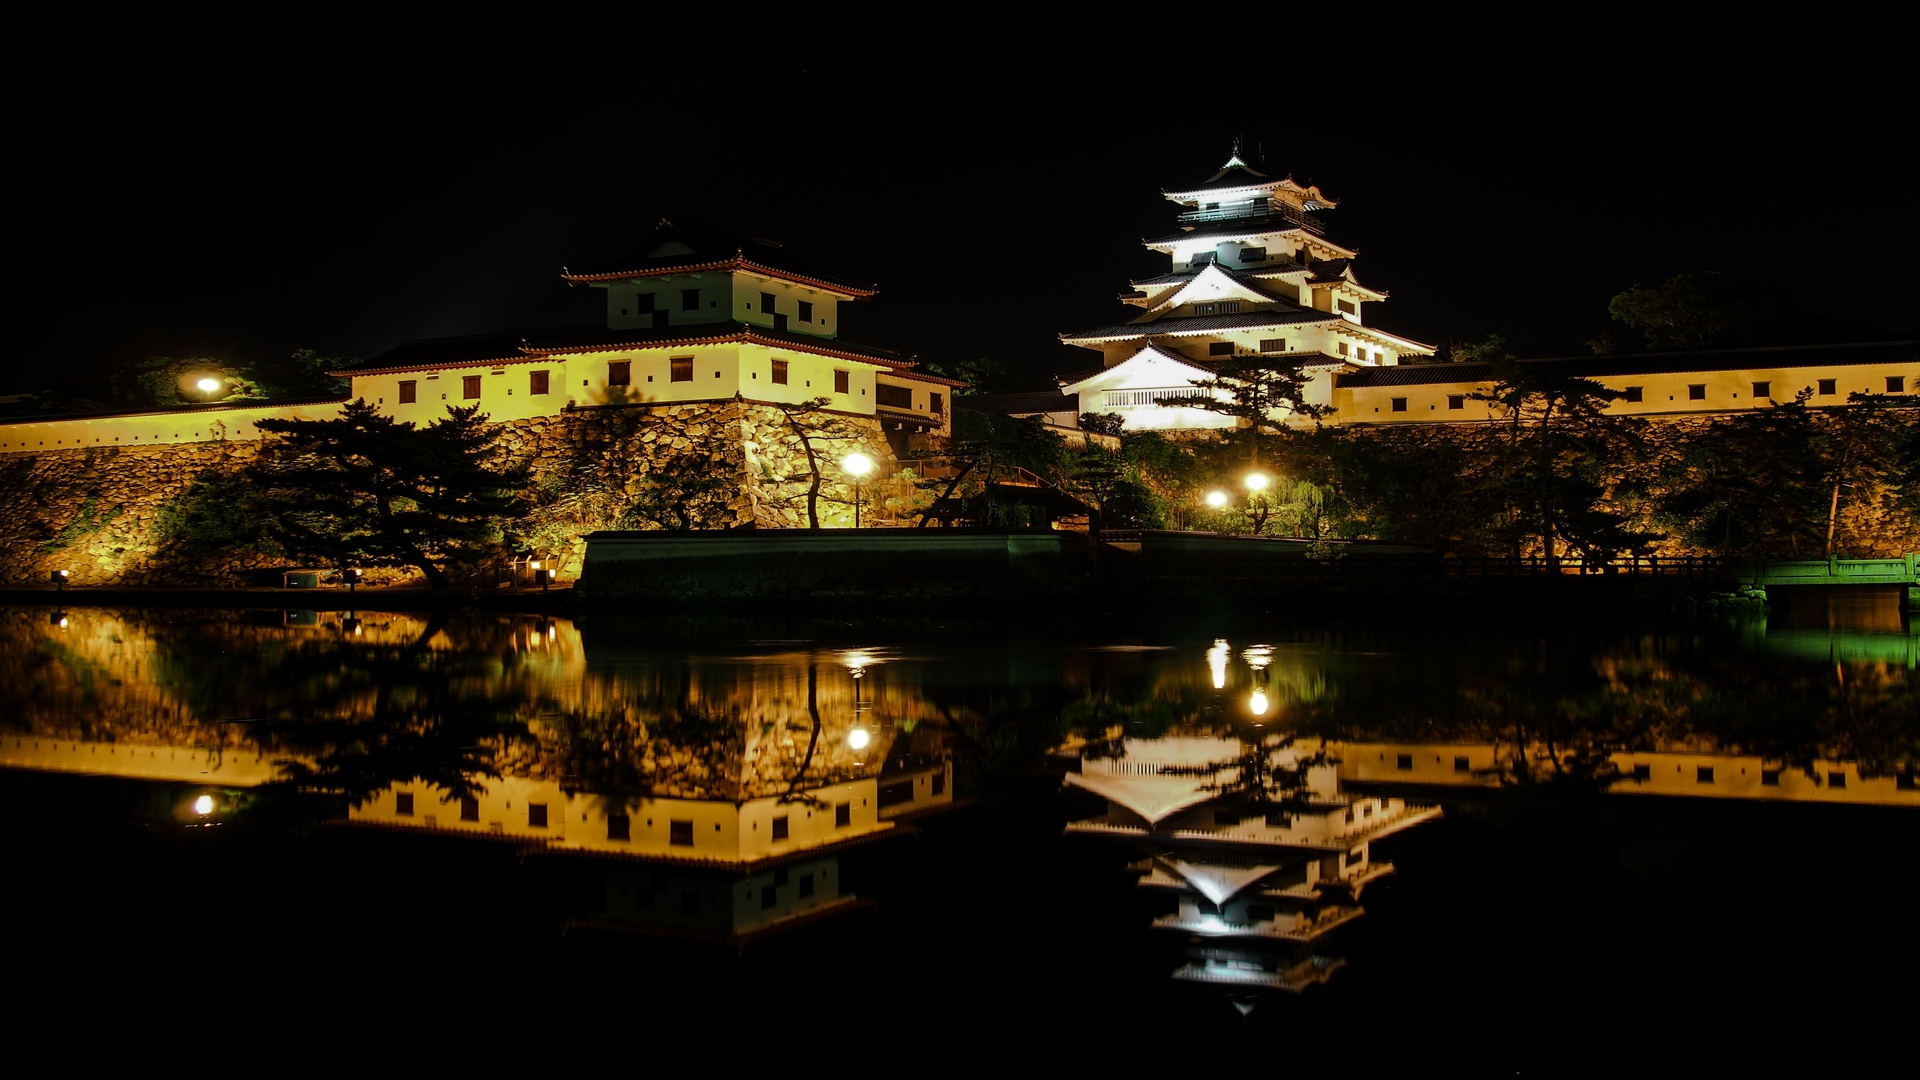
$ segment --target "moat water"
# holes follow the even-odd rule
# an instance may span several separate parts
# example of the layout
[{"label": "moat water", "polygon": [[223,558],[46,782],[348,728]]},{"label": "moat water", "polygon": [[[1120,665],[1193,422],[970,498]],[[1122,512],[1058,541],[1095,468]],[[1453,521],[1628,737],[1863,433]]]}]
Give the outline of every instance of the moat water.
[{"label": "moat water", "polygon": [[1919,953],[1913,928],[1920,832],[1920,636],[1890,597],[1826,600],[1768,618],[1607,627],[1425,623],[1405,616],[1327,627],[1273,618],[1205,625],[652,622],[644,619],[229,610],[0,609],[0,773],[9,975],[51,1016],[103,995],[141,995],[252,1030],[525,1031],[609,1054],[629,1036],[696,1039],[745,1069],[781,1068],[798,1046],[827,1055],[1057,1052],[1264,1055],[1277,1064],[1420,1062],[1496,1072],[1597,1068],[1595,1055],[1763,1056],[1787,1030],[1890,1041]]}]

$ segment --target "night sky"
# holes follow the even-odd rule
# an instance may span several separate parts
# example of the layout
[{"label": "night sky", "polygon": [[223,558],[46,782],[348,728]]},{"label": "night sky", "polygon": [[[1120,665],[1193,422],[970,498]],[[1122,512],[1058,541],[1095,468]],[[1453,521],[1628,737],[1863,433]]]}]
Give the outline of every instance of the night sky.
[{"label": "night sky", "polygon": [[1362,54],[1357,36],[1321,35],[1335,51],[1207,57],[1174,26],[1114,36],[1127,47],[942,42],[945,51],[748,48],[702,38],[695,63],[660,65],[668,36],[629,56],[605,44],[592,56],[443,55],[411,45],[326,66],[309,57],[191,56],[128,63],[68,96],[43,93],[14,115],[15,251],[24,296],[1,391],[31,391],[59,372],[96,386],[115,365],[150,355],[202,355],[236,363],[304,347],[370,358],[400,339],[597,321],[602,293],[564,286],[559,270],[622,255],[663,215],[778,239],[822,269],[881,290],[847,312],[844,336],[939,361],[994,356],[1036,387],[1096,355],[1058,345],[1055,335],[1129,314],[1113,297],[1127,279],[1167,268],[1137,240],[1172,231],[1175,208],[1158,189],[1205,180],[1240,135],[1255,166],[1318,184],[1342,204],[1327,215],[1330,239],[1360,249],[1359,280],[1393,294],[1368,317],[1386,330],[1441,344],[1502,332],[1526,355],[1582,353],[1619,289],[1702,268],[1749,272],[1790,286],[1808,303],[1905,337],[1920,321],[1911,149],[1913,92],[1902,59],[1868,44],[1791,37],[1754,41],[1664,41],[1653,51],[1631,33],[1569,54],[1563,26],[1552,56],[1515,41],[1470,50],[1416,41]]}]

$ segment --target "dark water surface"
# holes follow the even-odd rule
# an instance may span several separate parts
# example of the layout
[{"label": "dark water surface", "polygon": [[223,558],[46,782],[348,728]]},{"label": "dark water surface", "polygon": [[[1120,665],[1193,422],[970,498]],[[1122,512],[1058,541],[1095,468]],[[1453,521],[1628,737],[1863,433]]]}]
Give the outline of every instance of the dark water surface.
[{"label": "dark water surface", "polygon": [[559,1054],[604,1056],[684,1038],[749,1071],[858,1060],[889,1069],[928,1069],[949,1056],[1068,1053],[1369,1068],[1394,1061],[1469,1071],[1550,1073],[1801,1055],[1865,1064],[1904,1041],[1916,947],[1920,638],[1888,598],[1797,604],[1791,615],[1703,626],[1494,630],[1385,616],[1375,625],[1308,628],[1278,620],[1133,630],[1035,624],[783,626],[372,613],[0,608],[0,797],[8,978],[34,1003],[14,1018],[130,1015],[350,1045],[371,1032],[540,1040]]}]

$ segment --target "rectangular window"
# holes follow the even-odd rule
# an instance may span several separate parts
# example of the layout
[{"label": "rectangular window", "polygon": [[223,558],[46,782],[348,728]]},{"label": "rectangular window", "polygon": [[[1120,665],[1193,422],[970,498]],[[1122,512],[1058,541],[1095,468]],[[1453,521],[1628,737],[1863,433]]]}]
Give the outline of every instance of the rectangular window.
[{"label": "rectangular window", "polygon": [[689,382],[694,380],[693,367],[694,357],[676,357],[670,359],[670,382]]},{"label": "rectangular window", "polygon": [[1199,316],[1216,314],[1218,305],[1214,303],[1195,303],[1192,309],[1194,315]]},{"label": "rectangular window", "polygon": [[1714,767],[1701,766],[1696,768],[1696,783],[1714,783]]},{"label": "rectangular window", "polygon": [[700,310],[700,290],[696,288],[681,290],[682,299],[681,310],[685,312],[696,311]]},{"label": "rectangular window", "polygon": [[1639,781],[1650,781],[1651,777],[1651,764],[1635,764],[1632,768],[1632,779]]},{"label": "rectangular window", "polygon": [[1195,268],[1203,267],[1213,262],[1215,257],[1214,252],[1202,252],[1193,254],[1190,258],[1190,267]]},{"label": "rectangular window", "polygon": [[835,828],[843,828],[851,825],[851,807],[849,803],[835,804],[834,810]]},{"label": "rectangular window", "polygon": [[399,403],[415,403],[417,399],[417,382],[413,380],[404,380],[399,383]]},{"label": "rectangular window", "polygon": [[1240,312],[1241,304],[1239,301],[1226,301],[1219,304],[1219,310],[1221,314],[1235,314]]},{"label": "rectangular window", "polygon": [[1706,396],[1706,386],[1703,384],[1690,384],[1688,387],[1688,396],[1689,400],[1705,400]]},{"label": "rectangular window", "polygon": [[669,845],[674,846],[692,846],[694,842],[693,835],[693,822],[689,820],[669,820]]},{"label": "rectangular window", "polygon": [[1234,355],[1235,345],[1231,342],[1211,342],[1208,347],[1209,356],[1230,356]]},{"label": "rectangular window", "polygon": [[617,361],[608,363],[608,386],[626,386],[631,384],[631,361]]},{"label": "rectangular window", "polygon": [[771,836],[774,841],[787,840],[790,836],[789,815],[780,815],[773,818]]},{"label": "rectangular window", "polygon": [[1781,770],[1775,769],[1771,770],[1763,769],[1761,773],[1761,784],[1764,786],[1779,786],[1780,780]]},{"label": "rectangular window", "polygon": [[414,793],[396,793],[396,814],[400,816],[414,816]]},{"label": "rectangular window", "polygon": [[1455,772],[1466,772],[1470,771],[1469,758],[1462,756],[1455,756],[1453,760],[1453,768]]},{"label": "rectangular window", "polygon": [[655,312],[655,294],[641,294],[635,297],[635,310],[637,314],[645,315]]},{"label": "rectangular window", "polygon": [[1887,393],[1904,393],[1906,389],[1904,376],[1887,376],[1885,379]]},{"label": "rectangular window", "polygon": [[1342,299],[1336,301],[1336,306],[1338,311],[1343,314],[1357,314],[1357,307],[1353,302]]},{"label": "rectangular window", "polygon": [[1751,390],[1753,398],[1758,399],[1771,399],[1771,386],[1770,381],[1756,381],[1751,384]]},{"label": "rectangular window", "polygon": [[1396,768],[1399,770],[1412,770],[1412,754],[1399,754],[1396,758]]},{"label": "rectangular window", "polygon": [[1262,339],[1259,344],[1259,353],[1284,353],[1286,349],[1286,339]]},{"label": "rectangular window", "polygon": [[799,301],[797,305],[798,307],[798,320],[803,323],[811,323],[813,320],[813,303],[808,301]]},{"label": "rectangular window", "polygon": [[761,310],[770,315],[775,314],[777,310],[777,300],[775,294],[762,293],[760,296]]},{"label": "rectangular window", "polygon": [[462,381],[463,386],[462,395],[464,400],[478,400],[481,395],[481,376],[463,376]]},{"label": "rectangular window", "polygon": [[1463,410],[1466,397],[1465,395],[1448,395],[1448,404],[1449,410]]},{"label": "rectangular window", "polygon": [[1847,778],[1845,772],[1828,772],[1828,784],[1830,788],[1845,788],[1847,785]]},{"label": "rectangular window", "polygon": [[931,778],[931,782],[930,787],[932,795],[937,796],[944,795],[946,788],[946,775],[944,771],[936,772]]},{"label": "rectangular window", "polygon": [[772,885],[762,886],[760,906],[762,910],[775,907],[777,903],[777,891]]},{"label": "rectangular window", "polygon": [[1403,397],[1391,398],[1391,412],[1404,412],[1408,411],[1408,399]]},{"label": "rectangular window", "polygon": [[797,883],[797,895],[802,898],[813,896],[815,892],[815,882],[814,875],[810,873],[799,877]]},{"label": "rectangular window", "polygon": [[548,371],[541,370],[529,372],[529,395],[545,395],[549,393],[550,383],[550,375]]},{"label": "rectangular window", "polygon": [[1346,342],[1339,342],[1337,345],[1338,354],[1343,357],[1349,355],[1349,344]]},{"label": "rectangular window", "polygon": [[944,394],[938,393],[929,393],[929,400],[930,412],[937,415],[943,414],[944,410]]},{"label": "rectangular window", "polygon": [[788,361],[783,359],[773,359],[771,363],[771,381],[776,384],[788,384]]},{"label": "rectangular window", "polygon": [[610,813],[607,817],[607,839],[625,841],[630,840],[631,820],[629,816],[623,813]]},{"label": "rectangular window", "polygon": [[1831,396],[1837,393],[1835,379],[1821,379],[1817,381],[1817,393],[1821,396]]},{"label": "rectangular window", "polygon": [[1624,400],[1631,403],[1643,402],[1643,387],[1637,386],[1630,386],[1625,388],[1625,395]]},{"label": "rectangular window", "polygon": [[1243,263],[1255,263],[1267,261],[1267,249],[1263,247],[1247,247],[1241,249],[1239,253],[1239,261]]},{"label": "rectangular window", "polygon": [[548,806],[543,803],[529,803],[528,808],[528,826],[536,828],[546,828],[548,824]]},{"label": "rectangular window", "polygon": [[835,369],[834,374],[834,392],[838,394],[850,394],[850,371]]},{"label": "rectangular window", "polygon": [[877,405],[901,409],[912,409],[912,390],[906,387],[884,384],[876,384],[875,398]]},{"label": "rectangular window", "polygon": [[480,817],[480,805],[477,797],[469,796],[462,796],[459,801],[460,805],[459,819],[463,821],[478,821]]}]

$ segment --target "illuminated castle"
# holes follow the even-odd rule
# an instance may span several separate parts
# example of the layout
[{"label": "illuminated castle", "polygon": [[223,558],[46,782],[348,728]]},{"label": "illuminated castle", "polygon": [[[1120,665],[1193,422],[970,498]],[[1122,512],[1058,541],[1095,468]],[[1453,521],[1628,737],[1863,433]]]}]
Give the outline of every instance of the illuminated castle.
[{"label": "illuminated castle", "polygon": [[1103,367],[1060,377],[1062,394],[1078,397],[1079,411],[1120,414],[1129,429],[1232,428],[1234,417],[1176,404],[1195,395],[1191,383],[1214,378],[1213,362],[1233,357],[1284,356],[1313,375],[1306,397],[1309,405],[1334,406],[1334,373],[1397,364],[1403,357],[1431,355],[1435,347],[1382,331],[1365,323],[1366,306],[1387,300],[1387,293],[1361,285],[1352,268],[1357,252],[1329,240],[1315,212],[1337,205],[1315,186],[1269,175],[1246,164],[1237,152],[1210,179],[1190,189],[1164,191],[1165,198],[1181,206],[1178,232],[1144,241],[1146,248],[1171,257],[1171,272],[1133,282],[1119,299],[1144,311],[1127,322],[1061,336],[1064,342],[1101,352]]}]

